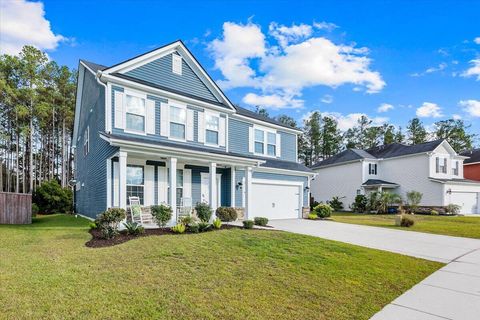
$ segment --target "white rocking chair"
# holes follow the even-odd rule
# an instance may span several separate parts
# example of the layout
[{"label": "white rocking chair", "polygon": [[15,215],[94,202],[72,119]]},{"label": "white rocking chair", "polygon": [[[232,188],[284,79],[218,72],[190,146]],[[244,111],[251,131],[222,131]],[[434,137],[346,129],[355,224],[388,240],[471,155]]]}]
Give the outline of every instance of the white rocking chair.
[{"label": "white rocking chair", "polygon": [[190,198],[182,198],[180,202],[180,206],[177,210],[177,220],[180,221],[182,217],[189,216],[191,215],[192,209],[192,199]]},{"label": "white rocking chair", "polygon": [[129,197],[130,210],[132,222],[136,222],[142,224],[143,224],[142,214],[142,210],[140,202],[140,198],[132,196],[133,197]]}]

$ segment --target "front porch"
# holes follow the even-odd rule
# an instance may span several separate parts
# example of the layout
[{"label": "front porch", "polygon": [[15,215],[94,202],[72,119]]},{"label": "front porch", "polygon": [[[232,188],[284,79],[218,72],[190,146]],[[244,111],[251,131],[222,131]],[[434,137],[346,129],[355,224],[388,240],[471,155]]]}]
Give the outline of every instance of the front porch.
[{"label": "front porch", "polygon": [[172,208],[173,213],[172,218],[168,225],[173,225],[177,223],[180,217],[194,214],[194,208],[197,203],[208,203],[213,209],[212,219],[216,208],[221,206],[234,207],[240,213],[239,218],[247,217],[251,202],[248,195],[252,184],[252,170],[254,162],[231,159],[223,160],[218,157],[214,160],[207,156],[203,155],[195,157],[178,154],[174,156],[169,154],[162,155],[136,150],[122,149],[107,161],[107,207],[119,207],[127,210],[127,220],[132,220],[130,207],[132,198],[138,197],[142,209],[141,222],[147,228],[153,228],[157,226],[150,212],[150,205],[167,204]]}]

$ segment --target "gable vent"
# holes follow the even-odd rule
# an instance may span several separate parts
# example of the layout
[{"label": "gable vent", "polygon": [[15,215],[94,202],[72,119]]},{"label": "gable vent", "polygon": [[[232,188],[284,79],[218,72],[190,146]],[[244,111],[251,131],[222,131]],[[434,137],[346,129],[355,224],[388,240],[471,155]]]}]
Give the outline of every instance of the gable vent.
[{"label": "gable vent", "polygon": [[172,54],[172,72],[179,75],[182,75],[182,57],[176,54]]}]

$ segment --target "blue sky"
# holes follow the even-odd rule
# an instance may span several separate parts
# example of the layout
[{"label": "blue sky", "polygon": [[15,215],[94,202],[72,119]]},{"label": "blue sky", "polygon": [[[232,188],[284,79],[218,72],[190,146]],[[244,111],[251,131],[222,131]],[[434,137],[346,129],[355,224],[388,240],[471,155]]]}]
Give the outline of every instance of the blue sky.
[{"label": "blue sky", "polygon": [[[75,68],[80,57],[107,66],[181,38],[213,78],[220,83],[232,101],[248,107],[258,104],[266,106],[271,115],[288,114],[299,120],[314,109],[337,118],[344,129],[350,126],[360,114],[367,114],[376,124],[385,121],[404,127],[407,121],[418,114],[427,126],[436,121],[453,117],[460,118],[472,126],[472,133],[480,133],[480,42],[479,1],[323,1],[198,1],[43,1],[44,6],[23,4],[23,0],[13,5],[3,4],[1,48],[3,52],[15,50],[21,44],[32,43],[47,51],[51,59]],[[23,32],[6,24],[9,19],[26,25]]]}]

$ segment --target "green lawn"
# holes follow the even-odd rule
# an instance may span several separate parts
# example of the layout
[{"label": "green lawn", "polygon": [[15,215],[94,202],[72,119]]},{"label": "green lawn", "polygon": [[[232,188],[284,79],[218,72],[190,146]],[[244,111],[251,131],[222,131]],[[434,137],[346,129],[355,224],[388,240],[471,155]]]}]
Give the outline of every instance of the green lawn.
[{"label": "green lawn", "polygon": [[395,215],[384,215],[364,214],[336,212],[332,216],[332,220],[339,222],[390,228],[431,233],[438,234],[474,238],[480,239],[480,217],[448,216],[439,216],[417,215],[410,216],[416,221],[413,227],[405,228],[395,226]]},{"label": "green lawn", "polygon": [[83,245],[89,238],[87,220],[63,215],[38,217],[31,226],[0,226],[0,318],[15,319],[216,319],[367,319],[399,295],[442,266],[442,264],[321,239],[275,231],[233,229],[190,235],[171,235],[144,237],[117,246],[98,249],[88,248]]}]

